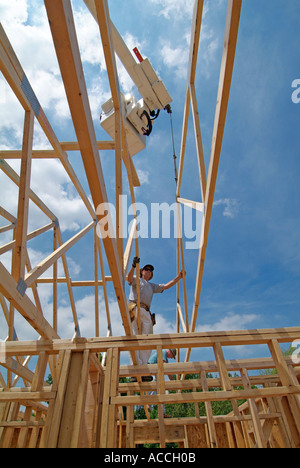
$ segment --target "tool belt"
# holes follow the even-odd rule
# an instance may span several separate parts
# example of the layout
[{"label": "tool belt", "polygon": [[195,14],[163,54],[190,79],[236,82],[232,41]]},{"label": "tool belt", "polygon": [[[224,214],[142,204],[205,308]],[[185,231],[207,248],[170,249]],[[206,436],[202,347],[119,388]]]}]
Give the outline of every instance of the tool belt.
[{"label": "tool belt", "polygon": [[[136,316],[137,303],[135,302],[129,302],[128,307],[131,322],[133,322],[135,320]],[[144,308],[144,309],[150,313],[151,319],[154,327],[155,324],[156,326],[156,321],[155,314],[151,312],[149,308],[146,304],[140,303],[140,307]]]}]

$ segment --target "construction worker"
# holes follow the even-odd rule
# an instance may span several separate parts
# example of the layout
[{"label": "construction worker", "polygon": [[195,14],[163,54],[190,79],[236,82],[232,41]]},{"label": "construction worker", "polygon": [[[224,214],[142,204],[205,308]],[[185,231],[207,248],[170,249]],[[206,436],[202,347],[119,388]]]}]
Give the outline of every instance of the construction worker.
[{"label": "construction worker", "polygon": [[[166,284],[157,284],[150,282],[152,280],[154,268],[152,264],[146,264],[140,271],[139,287],[140,293],[140,307],[141,329],[141,334],[153,334],[153,326],[155,323],[155,315],[151,313],[150,309],[153,296],[153,294],[162,293],[177,284],[183,276],[182,270],[173,280]],[[135,335],[139,335],[138,326],[137,308],[136,306],[137,302],[136,277],[134,277],[134,273],[136,266],[140,261],[139,257],[134,257],[131,269],[128,274],[128,282],[131,287],[129,298],[129,311],[131,316],[133,332]],[[147,364],[151,353],[148,349],[144,351],[136,351],[137,363],[139,365]]]}]

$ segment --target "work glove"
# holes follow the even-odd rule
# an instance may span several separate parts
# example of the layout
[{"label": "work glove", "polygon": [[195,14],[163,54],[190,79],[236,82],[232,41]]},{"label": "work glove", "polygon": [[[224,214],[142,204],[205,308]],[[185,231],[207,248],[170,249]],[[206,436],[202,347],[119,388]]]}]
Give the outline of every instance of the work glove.
[{"label": "work glove", "polygon": [[132,265],[133,268],[136,268],[136,265],[140,263],[140,258],[136,257],[134,257]]}]

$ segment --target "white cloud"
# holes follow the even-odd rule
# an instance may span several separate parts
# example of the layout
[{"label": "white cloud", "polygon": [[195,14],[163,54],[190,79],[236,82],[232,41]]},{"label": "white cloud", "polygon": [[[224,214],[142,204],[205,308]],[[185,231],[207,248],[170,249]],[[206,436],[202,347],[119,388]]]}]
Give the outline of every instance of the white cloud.
[{"label": "white cloud", "polygon": [[214,202],[214,206],[217,206],[224,205],[225,207],[222,214],[225,217],[232,219],[236,218],[239,212],[240,206],[239,201],[235,199],[226,198],[224,199],[217,200]]},{"label": "white cloud", "polygon": [[176,323],[169,321],[165,318],[165,316],[158,314],[156,314],[156,324],[154,328],[154,334],[170,334],[177,333]]},{"label": "white cloud", "polygon": [[148,184],[150,183],[149,178],[150,174],[149,171],[145,170],[137,169],[137,174],[142,185]]},{"label": "white cloud", "polygon": [[27,0],[0,0],[0,14],[1,22],[4,23],[7,21],[10,21],[18,23],[22,23],[27,21],[28,15],[28,11]]},{"label": "white cloud", "polygon": [[80,8],[79,10],[74,9],[74,17],[78,39],[82,60],[93,65],[99,65],[101,71],[106,70],[105,59],[101,42],[99,27],[93,17],[87,9]]},{"label": "white cloud", "polygon": [[[80,331],[82,336],[87,338],[95,336],[95,295],[87,295],[76,302],[76,309],[79,322]],[[58,310],[58,317],[59,333],[62,338],[69,338],[73,336],[74,332],[74,322],[70,306],[61,305]],[[117,301],[109,298],[109,305],[110,317],[112,325],[113,335],[116,336],[124,336],[124,330]],[[100,332],[100,336],[105,337],[107,333],[107,324],[104,299],[100,294],[99,298]]]},{"label": "white cloud", "polygon": [[[76,231],[85,226],[91,221],[90,215],[61,164],[56,160],[32,160],[31,188],[54,214],[60,220],[60,226],[62,231]],[[18,190],[15,184],[9,180],[7,176],[1,171],[0,173],[1,195],[1,205],[9,212],[16,217],[17,216],[18,194]],[[28,232],[40,227],[44,224],[49,223],[49,219],[30,201],[29,221]],[[8,161],[9,165],[13,167],[17,173],[19,173],[18,166],[20,166],[19,161]]]},{"label": "white cloud", "polygon": [[215,323],[211,324],[206,324],[197,326],[196,331],[199,332],[224,331],[237,330],[245,329],[252,323],[259,319],[259,316],[254,314],[236,314],[232,313],[222,318]]},{"label": "white cloud", "polygon": [[194,1],[188,0],[176,0],[178,1],[170,0],[150,0],[150,4],[151,3],[161,8],[159,14],[163,16],[167,19],[174,18],[191,17],[193,12]]},{"label": "white cloud", "polygon": [[166,42],[162,47],[160,53],[162,59],[165,65],[169,68],[173,68],[176,70],[176,74],[178,78],[186,78],[187,74],[187,68],[189,57],[187,51],[189,47],[189,36],[186,35],[183,39],[184,44],[181,45],[176,48],[173,48],[170,41]]},{"label": "white cloud", "polygon": [[[165,41],[162,45],[160,52],[160,55],[163,62],[167,67],[175,69],[176,74],[179,79],[186,79],[189,59],[190,40],[191,42],[190,30],[185,34],[183,33],[180,38],[180,44],[176,46],[176,41]],[[214,34],[213,30],[204,24],[202,28],[200,39],[200,46],[201,64],[198,65],[199,73],[207,79],[211,76],[211,72],[212,66],[216,58],[216,53],[219,46],[219,39]]]}]

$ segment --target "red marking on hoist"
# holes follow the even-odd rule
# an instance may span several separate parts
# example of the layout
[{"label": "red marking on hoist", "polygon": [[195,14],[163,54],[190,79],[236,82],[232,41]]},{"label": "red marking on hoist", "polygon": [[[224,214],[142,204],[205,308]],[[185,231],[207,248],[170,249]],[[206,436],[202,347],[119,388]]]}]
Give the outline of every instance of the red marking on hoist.
[{"label": "red marking on hoist", "polygon": [[144,61],[142,60],[144,60],[139,51],[137,47],[136,46],[133,50],[140,63]]}]

